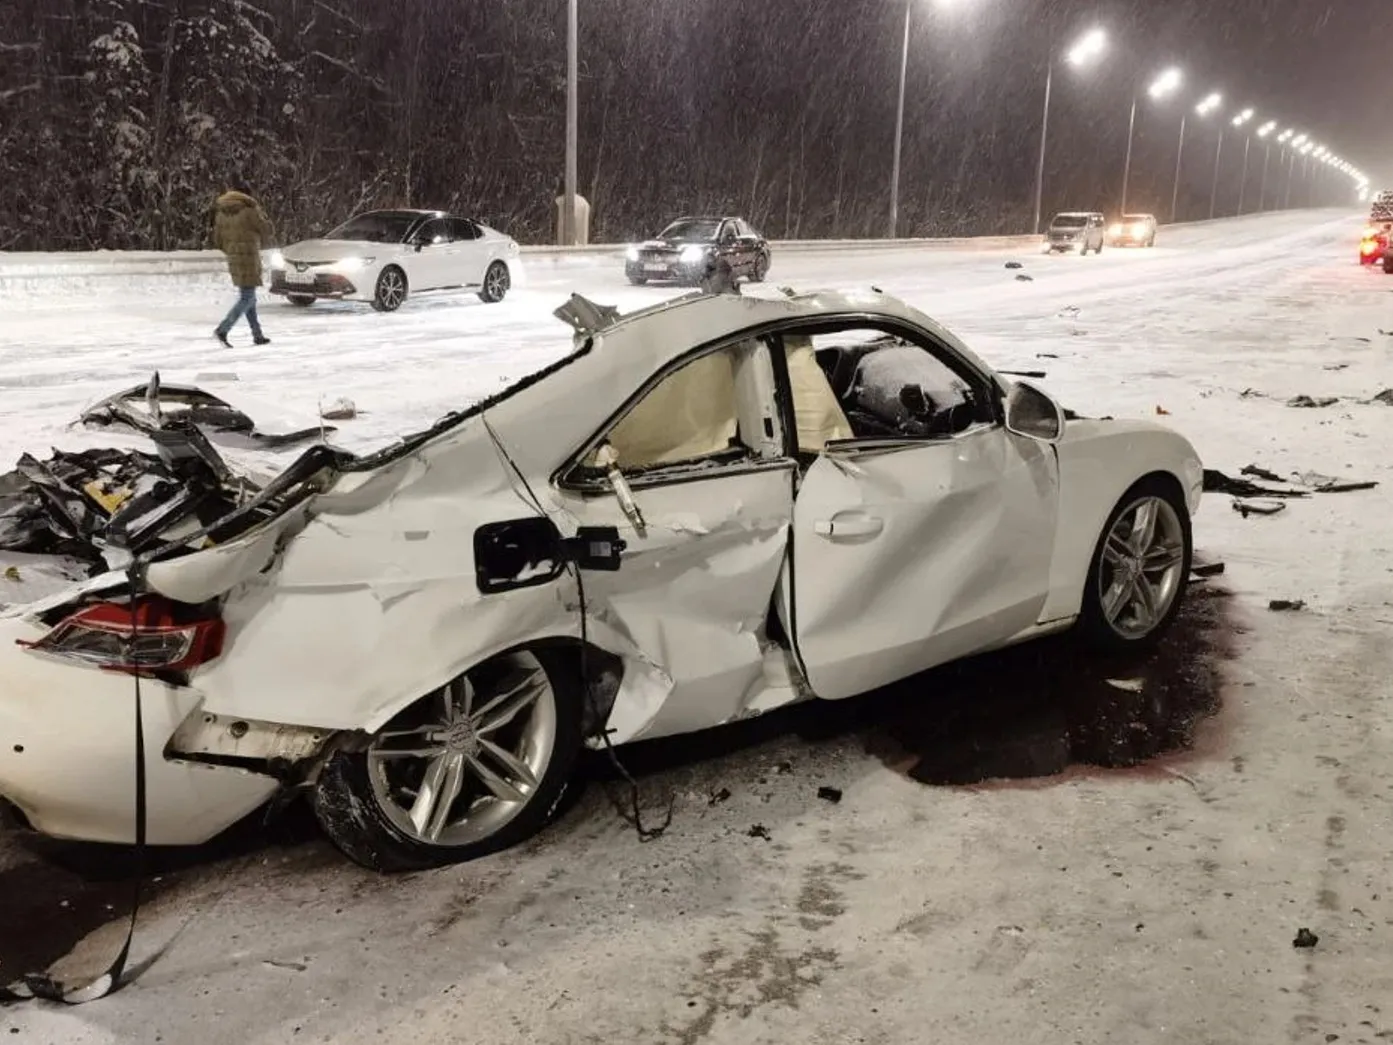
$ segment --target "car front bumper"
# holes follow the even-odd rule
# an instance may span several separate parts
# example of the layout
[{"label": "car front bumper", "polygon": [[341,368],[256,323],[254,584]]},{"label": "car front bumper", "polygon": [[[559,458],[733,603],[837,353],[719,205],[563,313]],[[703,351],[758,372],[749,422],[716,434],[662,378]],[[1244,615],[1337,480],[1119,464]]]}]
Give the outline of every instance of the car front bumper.
[{"label": "car front bumper", "polygon": [[[16,643],[38,639],[47,629],[17,616],[0,618],[0,803],[13,805],[36,832],[63,839],[124,844],[135,842],[135,678],[27,651]],[[201,694],[194,688],[170,686],[155,679],[141,678],[140,687],[146,773],[147,842],[158,845],[202,844],[268,800],[278,784],[270,778],[232,769],[166,760],[163,749],[180,722],[201,703]]]},{"label": "car front bumper", "polygon": [[699,282],[705,274],[710,263],[710,259],[705,257],[694,261],[687,261],[642,257],[638,260],[626,259],[625,272],[627,278],[654,281],[677,281],[687,283]]},{"label": "car front bumper", "polygon": [[312,296],[318,298],[342,299],[363,296],[351,279],[340,273],[314,273],[312,283],[292,282],[285,270],[273,268],[268,289],[271,294],[286,296]]}]

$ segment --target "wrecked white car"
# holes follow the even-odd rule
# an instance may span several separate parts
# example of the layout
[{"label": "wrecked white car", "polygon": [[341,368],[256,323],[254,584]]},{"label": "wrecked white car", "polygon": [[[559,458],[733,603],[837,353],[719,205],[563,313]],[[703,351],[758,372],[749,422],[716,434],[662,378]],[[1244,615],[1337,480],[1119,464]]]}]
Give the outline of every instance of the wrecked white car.
[{"label": "wrecked white car", "polygon": [[139,694],[144,758],[145,840],[158,845],[201,843],[285,789],[306,791],[324,829],[351,859],[378,869],[415,868],[471,858],[529,837],[551,818],[582,748],[697,731],[808,698],[842,700],[954,659],[1078,625],[1099,643],[1127,649],[1154,641],[1174,618],[1185,590],[1203,471],[1193,447],[1177,433],[1152,423],[1073,418],[1036,387],[1003,379],[939,325],[897,300],[872,291],[758,298],[692,295],[625,316],[576,297],[557,313],[576,328],[574,352],[497,396],[366,458],[318,445],[267,484],[222,474],[193,440],[161,429],[157,445],[185,484],[223,486],[216,518],[187,512],[97,536],[107,569],[52,596],[0,613],[0,796],[32,829],[58,837],[128,843],[137,838],[135,694]]}]

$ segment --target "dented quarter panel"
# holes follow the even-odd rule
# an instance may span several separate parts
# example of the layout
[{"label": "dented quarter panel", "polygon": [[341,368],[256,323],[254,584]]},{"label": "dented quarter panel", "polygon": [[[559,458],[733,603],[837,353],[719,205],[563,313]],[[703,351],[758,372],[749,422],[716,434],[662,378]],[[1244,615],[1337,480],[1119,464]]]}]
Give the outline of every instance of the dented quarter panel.
[{"label": "dented quarter panel", "polygon": [[1081,609],[1084,585],[1103,526],[1127,489],[1146,474],[1162,473],[1174,476],[1184,492],[1191,515],[1199,509],[1203,471],[1198,455],[1189,441],[1172,429],[1146,421],[1079,419],[1067,423],[1059,448],[1061,498],[1066,514],[1056,532],[1049,600],[1044,607],[1042,620],[1053,620],[1077,616]]},{"label": "dented quarter panel", "polygon": [[1036,624],[1048,592],[1054,526],[1058,510],[1058,477],[1053,452],[1043,444],[1008,433],[999,426],[987,426],[950,439],[919,443],[876,454],[834,449],[811,467],[797,498],[793,560],[794,628],[798,650],[813,691],[827,700],[848,697],[992,645]]},{"label": "dented quarter panel", "polygon": [[286,548],[277,568],[260,577],[248,577],[227,599],[228,651],[196,677],[210,713],[331,729],[375,729],[403,707],[496,652],[535,640],[576,635],[574,581],[566,575],[549,584],[485,596],[478,591],[473,554],[474,531],[482,524],[537,514],[520,494],[481,423],[467,424],[440,445],[420,451],[394,482],[376,486],[377,505],[364,504],[368,484],[353,483],[311,503],[315,516]]}]

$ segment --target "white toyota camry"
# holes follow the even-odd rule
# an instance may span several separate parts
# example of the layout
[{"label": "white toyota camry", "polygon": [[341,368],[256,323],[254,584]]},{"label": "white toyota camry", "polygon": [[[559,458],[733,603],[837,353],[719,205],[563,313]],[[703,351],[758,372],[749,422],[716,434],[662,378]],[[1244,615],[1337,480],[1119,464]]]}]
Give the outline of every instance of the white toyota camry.
[{"label": "white toyota camry", "polygon": [[384,210],[361,213],[319,239],[299,242],[271,253],[269,291],[305,307],[322,298],[367,301],[380,311],[395,311],[413,294],[439,290],[474,289],[485,304],[502,301],[512,283],[521,250],[514,239],[473,220],[434,210]]},{"label": "white toyota camry", "polygon": [[366,458],[318,445],[277,479],[243,494],[234,512],[196,530],[185,524],[126,566],[0,616],[0,796],[33,830],[66,838],[129,842],[135,837],[136,697],[142,715],[149,843],[201,843],[285,789],[305,791],[328,835],[356,862],[387,870],[469,859],[528,838],[552,817],[582,748],[700,730],[806,699],[842,700],[951,660],[1079,625],[1091,641],[1126,650],[1153,642],[1175,617],[1186,589],[1202,465],[1184,437],[1152,422],[1077,418],[1035,387],[999,376],[942,326],[896,299],[870,291],[763,298],[694,294],[624,316],[576,296],[556,313],[574,328],[574,349],[549,369]]}]

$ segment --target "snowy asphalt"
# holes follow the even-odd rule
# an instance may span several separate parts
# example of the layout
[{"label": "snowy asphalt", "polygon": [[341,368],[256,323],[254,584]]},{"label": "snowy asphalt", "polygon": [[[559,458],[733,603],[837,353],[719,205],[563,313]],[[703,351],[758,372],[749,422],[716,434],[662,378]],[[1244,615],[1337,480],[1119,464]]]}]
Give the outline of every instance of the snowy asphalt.
[{"label": "snowy asphalt", "polygon": [[[1240,517],[1225,496],[1209,495],[1195,525],[1199,553],[1228,567],[1208,597],[1162,688],[1202,687],[1219,659],[1222,705],[1185,748],[1134,770],[1074,770],[1023,784],[933,787],[921,744],[949,678],[868,706],[853,723],[788,719],[734,740],[688,739],[642,760],[648,801],[676,796],[668,834],[642,845],[594,784],[556,827],[522,849],[457,868],[405,877],[376,877],[347,864],[316,838],[237,842],[166,876],[140,923],[138,955],[178,935],[166,955],[126,992],[80,1009],[28,1006],[0,1012],[0,1032],[13,1042],[129,1043],[434,1042],[1062,1042],[1377,1042],[1393,1034],[1393,901],[1387,840],[1393,661],[1393,531],[1389,527],[1393,408],[1367,399],[1393,384],[1393,280],[1354,264],[1359,216],[1324,212],[1247,219],[1163,234],[1157,248],[1078,259],[1019,255],[1030,283],[1003,267],[1011,252],[834,254],[776,257],[771,280],[798,286],[876,284],[940,317],[999,368],[1048,371],[1043,385],[1083,414],[1165,416],[1194,441],[1209,466],[1234,475],[1244,466],[1381,482],[1377,490],[1298,499],[1277,517]],[[357,306],[263,309],[271,347],[220,349],[208,334],[228,297],[219,281],[94,283],[5,299],[0,345],[0,456],[108,441],[64,427],[85,402],[160,371],[169,380],[236,374],[209,386],[274,427],[257,402],[313,417],[318,401],[352,397],[364,415],[343,425],[341,441],[358,449],[410,430],[564,353],[568,331],[549,313],[572,289],[626,309],[671,292],[627,287],[614,266],[593,261],[534,266],[527,285],[497,307],[459,296],[423,299],[388,317]],[[0,840],[0,980],[18,953],[43,954],[41,936],[93,925],[124,895],[113,886],[101,897],[15,840]],[[111,924],[83,939],[60,967],[73,973],[103,965],[121,936]],[[1317,410],[1285,405],[1299,394],[1349,397]],[[1001,662],[1001,676],[1033,685],[1019,653]],[[1301,612],[1270,613],[1271,598],[1305,599]],[[1303,926],[1319,937],[1315,948],[1292,947]],[[943,729],[972,721],[957,702]],[[1010,723],[997,723],[1000,744],[1018,744]]]}]

